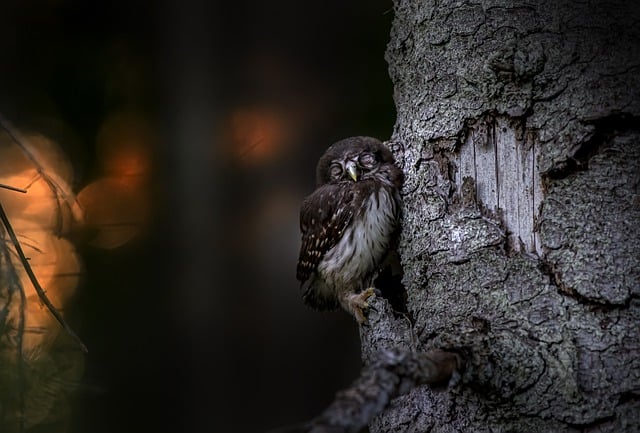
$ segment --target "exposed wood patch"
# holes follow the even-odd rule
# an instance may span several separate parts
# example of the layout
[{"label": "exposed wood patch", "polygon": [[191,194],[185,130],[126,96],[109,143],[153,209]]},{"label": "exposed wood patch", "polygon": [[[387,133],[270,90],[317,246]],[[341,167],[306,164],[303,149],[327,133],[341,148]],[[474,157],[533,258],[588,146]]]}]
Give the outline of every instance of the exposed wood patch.
[{"label": "exposed wood patch", "polygon": [[516,251],[535,253],[540,256],[542,251],[536,226],[542,195],[541,180],[536,161],[536,142],[530,133],[524,133],[519,121],[501,116],[484,119],[469,128],[464,143],[459,150],[457,160],[456,184],[461,185],[464,178],[468,176],[475,180],[477,200],[483,208],[501,217],[507,231],[509,246]]}]

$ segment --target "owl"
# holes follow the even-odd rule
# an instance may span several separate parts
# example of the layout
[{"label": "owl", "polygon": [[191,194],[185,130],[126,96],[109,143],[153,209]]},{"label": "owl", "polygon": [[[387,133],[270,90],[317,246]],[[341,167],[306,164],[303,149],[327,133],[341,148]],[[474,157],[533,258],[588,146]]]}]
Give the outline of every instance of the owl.
[{"label": "owl", "polygon": [[303,201],[300,212],[301,248],[297,268],[297,278],[301,284],[304,302],[315,309],[332,310],[340,306],[353,315],[360,324],[366,321],[364,313],[368,306],[367,300],[375,293],[372,284],[376,274],[390,250],[398,231],[401,206],[399,193],[403,180],[403,172],[395,165],[392,153],[377,139],[369,137],[352,137],[340,141],[330,146],[318,162],[316,173],[316,190]]}]

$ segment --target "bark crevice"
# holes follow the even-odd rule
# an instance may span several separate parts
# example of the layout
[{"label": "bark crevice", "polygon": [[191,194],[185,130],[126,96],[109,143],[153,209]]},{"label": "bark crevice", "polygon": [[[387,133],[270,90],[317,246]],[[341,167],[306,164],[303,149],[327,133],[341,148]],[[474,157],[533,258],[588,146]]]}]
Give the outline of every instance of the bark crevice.
[{"label": "bark crevice", "polygon": [[587,120],[582,123],[587,127],[592,130],[591,136],[578,145],[573,155],[564,161],[559,162],[556,166],[543,173],[542,172],[543,180],[547,185],[550,181],[564,179],[571,175],[581,171],[585,171],[589,169],[589,162],[593,156],[602,152],[610,145],[613,137],[629,131],[640,132],[640,117],[627,113],[615,113],[602,118]]}]

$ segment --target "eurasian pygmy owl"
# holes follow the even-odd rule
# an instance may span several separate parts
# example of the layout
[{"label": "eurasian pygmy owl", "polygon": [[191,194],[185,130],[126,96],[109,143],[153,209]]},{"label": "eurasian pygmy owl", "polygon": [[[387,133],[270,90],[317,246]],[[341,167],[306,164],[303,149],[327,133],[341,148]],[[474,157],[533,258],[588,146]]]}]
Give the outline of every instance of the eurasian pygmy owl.
[{"label": "eurasian pygmy owl", "polygon": [[351,137],[332,144],[319,160],[316,171],[317,189],[303,201],[300,214],[302,242],[297,269],[297,278],[301,283],[304,303],[316,309],[329,310],[341,306],[353,315],[360,324],[365,321],[364,310],[368,307],[367,299],[375,293],[372,284],[376,273],[389,251],[398,229],[400,213],[400,198],[399,193],[403,180],[403,172],[395,165],[392,153],[377,139],[369,137]]}]

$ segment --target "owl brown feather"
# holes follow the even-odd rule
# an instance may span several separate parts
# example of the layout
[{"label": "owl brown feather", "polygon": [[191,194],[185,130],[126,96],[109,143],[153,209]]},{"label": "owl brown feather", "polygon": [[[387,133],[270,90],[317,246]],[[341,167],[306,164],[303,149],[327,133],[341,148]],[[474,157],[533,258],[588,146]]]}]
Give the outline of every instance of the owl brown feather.
[{"label": "owl brown feather", "polygon": [[366,299],[374,291],[358,294],[371,282],[371,278],[390,249],[397,230],[400,212],[399,189],[402,183],[402,172],[395,166],[392,154],[380,141],[369,137],[353,137],[334,144],[322,155],[317,168],[317,189],[305,199],[301,207],[300,222],[302,241],[297,270],[297,278],[301,283],[305,304],[318,309],[333,309],[341,305],[356,316],[359,322],[363,320],[362,309],[366,307]]},{"label": "owl brown feather", "polygon": [[302,203],[300,218],[300,227],[302,234],[302,246],[297,271],[297,278],[301,281],[307,281],[327,251],[334,247],[351,221],[354,211],[352,206],[353,194],[350,190],[340,185],[324,185],[318,189]]},{"label": "owl brown feather", "polygon": [[302,234],[302,245],[297,270],[297,279],[303,283],[302,288],[304,292],[303,297],[306,303],[318,309],[334,309],[338,307],[337,299],[320,295],[311,291],[316,276],[314,274],[319,264],[327,252],[336,245],[351,222],[354,214],[353,201],[353,192],[344,185],[323,185],[311,194],[302,204],[300,219],[300,226]]}]

